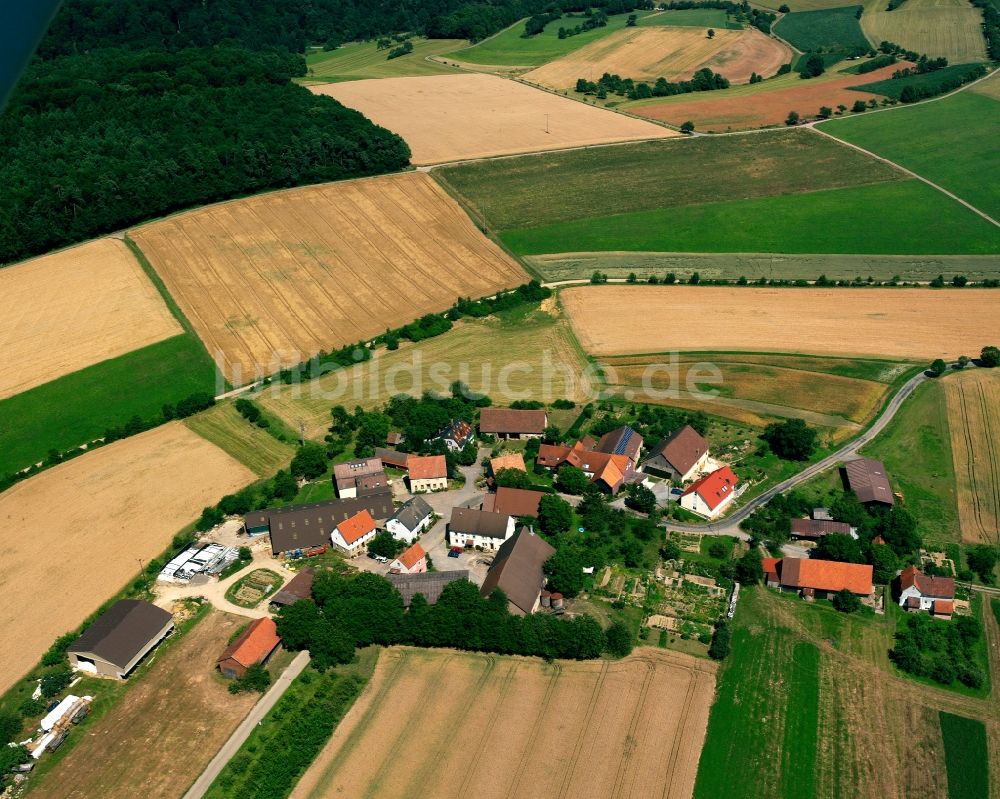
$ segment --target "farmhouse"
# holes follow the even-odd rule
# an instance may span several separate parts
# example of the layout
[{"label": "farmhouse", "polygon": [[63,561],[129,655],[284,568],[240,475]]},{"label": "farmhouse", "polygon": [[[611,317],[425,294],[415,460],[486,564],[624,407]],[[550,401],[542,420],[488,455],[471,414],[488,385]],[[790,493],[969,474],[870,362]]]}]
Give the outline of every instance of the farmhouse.
[{"label": "farmhouse", "polygon": [[382,461],[384,467],[388,467],[405,470],[408,456],[408,454],[391,449],[383,448],[375,448],[375,457]]},{"label": "farmhouse", "polygon": [[448,473],[446,457],[442,455],[420,456],[410,455],[407,459],[407,467],[411,493],[415,493],[447,489],[447,481]]},{"label": "farmhouse", "polygon": [[252,535],[267,532],[270,536],[273,554],[278,555],[285,552],[327,546],[337,524],[365,509],[374,519],[387,519],[394,511],[391,492],[387,489],[352,499],[339,499],[301,505],[267,509],[246,515],[244,525],[246,532]]},{"label": "farmhouse", "polygon": [[314,576],[314,569],[306,567],[301,570],[280,590],[270,600],[270,606],[274,609],[293,604],[304,599],[310,599],[312,595],[312,587]]},{"label": "farmhouse", "polygon": [[405,550],[394,560],[390,564],[390,573],[411,574],[427,572],[426,553],[419,543],[414,543]]},{"label": "farmhouse", "polygon": [[453,571],[425,572],[414,574],[390,573],[385,577],[400,593],[403,599],[404,607],[409,607],[414,596],[419,593],[423,595],[429,604],[433,605],[437,602],[443,590],[449,583],[461,580],[468,580],[470,572],[466,570],[455,570]]},{"label": "farmhouse", "polygon": [[727,465],[697,480],[686,488],[679,501],[682,507],[704,518],[715,519],[725,511],[737,496],[738,478]]},{"label": "farmhouse", "polygon": [[462,449],[469,443],[474,441],[474,429],[469,423],[463,420],[452,421],[449,425],[439,432],[435,439],[443,441],[450,451],[458,451]]},{"label": "farmhouse", "polygon": [[486,550],[496,550],[514,534],[515,521],[512,516],[461,507],[457,507],[452,510],[451,520],[448,526],[448,540],[450,546],[463,547],[474,547]]},{"label": "farmhouse", "polygon": [[543,410],[525,410],[494,408],[483,408],[480,413],[480,421],[479,428],[481,434],[493,435],[499,438],[516,439],[537,438],[541,437],[547,424],[547,413]]},{"label": "farmhouse", "polygon": [[686,425],[658,443],[641,465],[641,469],[647,472],[664,476],[675,482],[683,483],[693,479],[705,469],[709,456],[709,444],[692,426]]},{"label": "farmhouse", "polygon": [[352,556],[356,556],[361,550],[375,535],[377,531],[377,523],[368,510],[364,509],[353,516],[338,523],[331,535],[331,542]]},{"label": "farmhouse", "polygon": [[565,464],[581,469],[598,487],[615,495],[625,482],[631,482],[637,479],[633,461],[627,455],[598,452],[590,449],[588,444],[593,444],[585,439],[570,447],[542,444],[535,462],[545,468],[556,469]]},{"label": "farmhouse", "polygon": [[396,539],[411,542],[431,525],[433,511],[429,504],[421,497],[415,496],[398,509],[385,523],[385,527]]},{"label": "farmhouse", "polygon": [[518,453],[513,453],[494,457],[488,463],[488,470],[489,476],[495,478],[498,472],[503,469],[511,469],[522,472],[527,473],[527,471],[522,454]]},{"label": "farmhouse", "polygon": [[843,466],[848,486],[862,504],[870,505],[893,506],[894,498],[884,465],[881,461],[868,458],[859,458],[848,462]]},{"label": "farmhouse", "polygon": [[229,679],[241,678],[251,666],[265,664],[278,649],[281,640],[277,633],[275,622],[268,617],[253,620],[222,653],[217,662],[217,666],[223,676]]},{"label": "farmhouse", "polygon": [[617,455],[623,455],[629,458],[633,466],[639,463],[639,456],[643,443],[643,438],[630,427],[626,425],[611,431],[602,436],[594,449],[599,452]]},{"label": "farmhouse", "polygon": [[790,520],[790,536],[795,539],[817,540],[823,536],[831,533],[835,534],[852,535],[852,529],[849,524],[842,522],[814,519],[806,519],[796,518]]},{"label": "farmhouse", "polygon": [[508,599],[508,609],[514,615],[525,615],[533,613],[538,607],[542,588],[545,582],[543,565],[555,552],[554,548],[526,527],[521,527],[519,531],[502,544],[486,576],[480,592],[483,597],[487,597],[497,588],[503,590]]},{"label": "farmhouse", "polygon": [[915,566],[911,565],[902,571],[899,578],[899,605],[909,612],[918,612],[925,611],[938,618],[950,618],[954,609],[955,583],[953,578],[949,577],[928,576],[919,571]]},{"label": "farmhouse", "polygon": [[167,611],[141,600],[119,600],[92,623],[77,640],[70,645],[67,652],[71,666],[77,670],[99,676],[120,679],[126,679],[139,662],[162,640],[174,630],[173,616]]},{"label": "farmhouse", "polygon": [[545,494],[539,491],[506,487],[499,487],[495,494],[486,494],[481,509],[487,512],[505,514],[515,517],[538,517],[540,501]]},{"label": "farmhouse", "polygon": [[856,564],[822,560],[785,557],[772,564],[778,575],[779,589],[784,592],[796,592],[807,598],[829,598],[834,594],[845,589],[862,596],[870,596],[874,590],[872,581],[873,567],[869,564]]},{"label": "farmhouse", "polygon": [[384,489],[388,485],[382,462],[378,457],[345,461],[334,466],[333,479],[337,493],[340,498],[355,498],[361,493],[377,493],[379,489]]}]

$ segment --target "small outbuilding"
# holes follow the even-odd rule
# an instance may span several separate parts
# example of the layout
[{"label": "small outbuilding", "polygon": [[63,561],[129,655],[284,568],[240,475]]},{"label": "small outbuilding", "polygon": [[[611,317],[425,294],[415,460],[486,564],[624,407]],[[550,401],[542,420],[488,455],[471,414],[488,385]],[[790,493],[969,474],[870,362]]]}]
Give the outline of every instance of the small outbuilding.
[{"label": "small outbuilding", "polygon": [[225,678],[233,679],[241,678],[251,666],[265,664],[279,647],[281,640],[277,633],[275,621],[266,617],[253,620],[224,651],[217,661],[217,666]]},{"label": "small outbuilding", "polygon": [[314,569],[306,567],[302,569],[280,590],[270,599],[270,606],[277,608],[293,604],[304,599],[310,599],[312,595],[312,587],[314,576]]},{"label": "small outbuilding", "polygon": [[76,670],[94,675],[121,680],[127,678],[141,660],[174,630],[173,618],[169,612],[150,603],[140,600],[119,600],[89,626],[81,636],[71,644],[67,651],[71,666]]}]

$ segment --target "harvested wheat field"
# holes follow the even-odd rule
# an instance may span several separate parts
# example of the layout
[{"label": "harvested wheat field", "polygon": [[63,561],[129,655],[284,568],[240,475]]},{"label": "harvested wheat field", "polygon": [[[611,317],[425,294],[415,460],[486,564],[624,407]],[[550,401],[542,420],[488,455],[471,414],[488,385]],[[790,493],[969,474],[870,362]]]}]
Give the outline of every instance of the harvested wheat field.
[{"label": "harvested wheat field", "polygon": [[562,796],[583,799],[590,797],[690,797],[715,687],[715,664],[678,653],[642,648],[623,661],[557,662],[446,651],[392,648],[381,655],[374,678],[292,794],[294,799],[352,796],[404,797],[419,794],[437,799]]},{"label": "harvested wheat field", "polygon": [[1000,374],[993,370],[977,370],[951,376],[943,382],[947,404],[952,453],[958,490],[958,504],[963,540],[969,543],[989,543],[1000,547]]},{"label": "harvested wheat field", "polygon": [[673,124],[680,124],[688,120],[692,121],[698,130],[709,131],[740,130],[782,124],[793,109],[804,118],[814,117],[822,106],[834,108],[841,104],[851,108],[857,100],[867,101],[881,97],[867,92],[853,90],[848,87],[891,78],[893,72],[909,64],[902,62],[864,75],[823,76],[803,82],[797,75],[783,76],[775,81],[755,85],[752,92],[741,94],[741,88],[702,93],[696,99],[689,95],[657,101],[645,101],[627,106],[630,113]]},{"label": "harvested wheat field", "polygon": [[138,572],[138,558],[147,562],[167,548],[174,534],[197,517],[202,508],[255,479],[254,473],[176,421],[88,453],[19,483],[0,495],[0,519],[8,531],[0,580],[0,639],[18,644],[0,648],[0,692],[5,691],[37,662],[56,637],[72,630]]},{"label": "harvested wheat field", "polygon": [[225,682],[213,674],[217,657],[246,618],[214,611],[201,620],[177,642],[171,642],[153,669],[95,725],[63,761],[30,794],[39,799],[87,799],[98,796],[107,799],[176,799],[197,777],[256,701],[256,694],[230,695]]},{"label": "harvested wheat field", "polygon": [[884,0],[867,0],[860,22],[865,35],[873,42],[890,41],[916,52],[946,57],[950,63],[957,64],[988,60],[982,27],[983,23],[982,12],[965,0],[909,0],[892,11],[887,11]]},{"label": "harvested wheat field", "polygon": [[463,210],[425,173],[409,173],[295,189],[211,206],[138,228],[132,233],[218,363],[221,355],[226,376],[237,386],[307,359],[321,350],[337,349],[404,325],[425,314],[445,310],[461,297],[483,297],[528,281],[520,266],[477,230]]},{"label": "harvested wheat field", "polygon": [[774,75],[781,65],[792,60],[792,51],[788,46],[754,28],[739,30],[717,30],[714,38],[709,39],[703,28],[673,27],[649,27],[645,28],[628,28],[605,37],[522,76],[524,80],[557,89],[572,89],[580,77],[595,81],[605,73],[617,74],[638,81],[652,82],[661,76],[672,82],[689,79],[698,70],[706,67],[725,76],[733,83],[747,83],[754,72],[767,76]]},{"label": "harvested wheat field", "polygon": [[[932,359],[979,351],[984,332],[994,329],[1000,308],[1000,296],[989,288],[942,292],[932,289],[770,289],[684,286],[662,287],[612,285],[563,289],[560,299],[584,350],[595,355],[664,352],[676,350],[786,352]],[[632,323],[608,325],[608,319],[628,320]]]},{"label": "harvested wheat field", "polygon": [[309,87],[312,92],[329,95],[403,137],[411,148],[413,164],[429,164],[597,144],[671,137],[679,134],[665,128],[544,92],[514,81],[483,73],[446,76],[415,77],[357,81]]},{"label": "harvested wheat field", "polygon": [[183,332],[126,245],[118,239],[104,238],[0,269],[0,350],[4,355],[4,367],[0,374],[0,400],[73,372]]}]

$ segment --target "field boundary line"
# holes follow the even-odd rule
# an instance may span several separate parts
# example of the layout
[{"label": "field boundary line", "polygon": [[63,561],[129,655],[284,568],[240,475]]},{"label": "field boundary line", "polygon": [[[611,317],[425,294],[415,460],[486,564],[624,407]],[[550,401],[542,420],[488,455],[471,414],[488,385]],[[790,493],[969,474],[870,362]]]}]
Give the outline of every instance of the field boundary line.
[{"label": "field boundary line", "polygon": [[[610,797],[614,799],[621,795],[629,773],[631,762],[637,748],[639,738],[637,734],[646,711],[646,703],[650,687],[656,674],[657,663],[646,659],[638,661],[647,668],[632,714],[632,717],[628,726]],[[628,791],[623,794],[627,797],[633,795],[632,789],[634,785],[637,774],[633,769]],[[648,727],[648,723],[642,725],[645,733]]]},{"label": "field boundary line", "polygon": [[557,796],[561,799],[567,797],[574,775],[577,763],[582,753],[592,719],[609,670],[610,661],[605,660],[595,681],[579,731],[574,742],[573,749],[568,765],[565,769],[563,779]]},{"label": "field boundary line", "polygon": [[465,775],[460,785],[458,795],[463,797],[468,795],[468,788],[476,773],[483,754],[486,749],[485,744],[489,741],[500,715],[519,665],[516,660],[509,664],[508,672],[503,677],[496,701],[478,742],[473,760],[465,767]]},{"label": "field boundary line", "polygon": [[[982,425],[987,443],[986,452],[992,477],[988,486],[986,505],[988,510],[992,512],[993,518],[993,528],[998,527],[997,523],[1000,519],[1000,492],[996,483],[1000,478],[1000,469],[996,446],[996,438],[993,434],[993,421],[990,411],[990,406],[983,381],[979,381],[977,387],[980,409],[982,416]],[[995,545],[1000,544],[1000,534],[994,529],[997,540],[991,543]],[[988,528],[984,528],[984,533],[989,534]],[[988,498],[991,493],[992,501]]]},{"label": "field boundary line", "polygon": [[525,741],[524,748],[519,759],[512,779],[505,794],[506,799],[513,799],[517,794],[517,790],[542,727],[542,722],[562,673],[562,666],[557,663],[552,662],[552,673],[541,700],[531,730]]}]

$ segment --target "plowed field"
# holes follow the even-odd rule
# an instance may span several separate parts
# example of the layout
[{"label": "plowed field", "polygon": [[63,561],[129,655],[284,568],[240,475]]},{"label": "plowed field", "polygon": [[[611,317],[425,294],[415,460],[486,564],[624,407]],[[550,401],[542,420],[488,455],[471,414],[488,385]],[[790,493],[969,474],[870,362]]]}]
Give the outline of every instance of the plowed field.
[{"label": "plowed field", "polygon": [[[561,300],[583,349],[595,355],[683,350],[785,352],[927,358],[954,358],[961,354],[979,352],[984,331],[994,329],[1000,300],[990,288],[945,292],[926,289],[808,289],[789,294],[789,290],[694,287],[601,286],[562,290]],[[609,320],[629,320],[619,324],[609,324]]]},{"label": "plowed field", "polygon": [[714,664],[676,653],[643,648],[621,662],[555,662],[451,652],[392,648],[382,656],[373,680],[292,794],[293,799],[351,796],[459,798],[610,797],[690,797],[714,691]]},{"label": "plowed field", "polygon": [[56,637],[72,630],[139,571],[139,558],[147,562],[167,548],[174,534],[196,518],[202,508],[256,478],[251,471],[177,421],[85,454],[22,482],[0,495],[0,518],[10,533],[4,545],[3,568],[0,572],[0,640],[17,642],[16,646],[0,646],[0,692],[5,691],[35,664]]},{"label": "plowed field", "polygon": [[661,76],[670,82],[689,79],[697,69],[707,67],[723,75],[735,84],[748,82],[753,71],[766,76],[774,75],[781,65],[791,60],[792,52],[786,45],[765,35],[756,29],[732,30],[716,30],[714,38],[708,39],[705,29],[673,27],[629,28],[608,36],[524,75],[525,80],[558,89],[573,88],[578,78],[597,80],[605,72],[651,83]]},{"label": "plowed field", "polygon": [[310,86],[312,92],[329,95],[403,137],[411,148],[413,164],[428,164],[605,143],[661,138],[680,135],[668,129],[541,91],[517,82],[486,74],[466,74],[449,76],[394,78]]},{"label": "plowed field", "polygon": [[0,349],[3,353],[3,367],[0,371],[0,398],[11,396],[86,367],[183,332],[127,247],[121,240],[104,238],[0,269]]},{"label": "plowed field", "polygon": [[132,233],[214,357],[223,360],[227,377],[235,384],[248,383],[258,371],[266,375],[325,351],[374,337],[389,328],[400,327],[427,313],[444,311],[460,297],[482,297],[527,281],[522,268],[479,232],[459,206],[425,173],[404,174],[315,186],[211,206],[142,227]]}]

